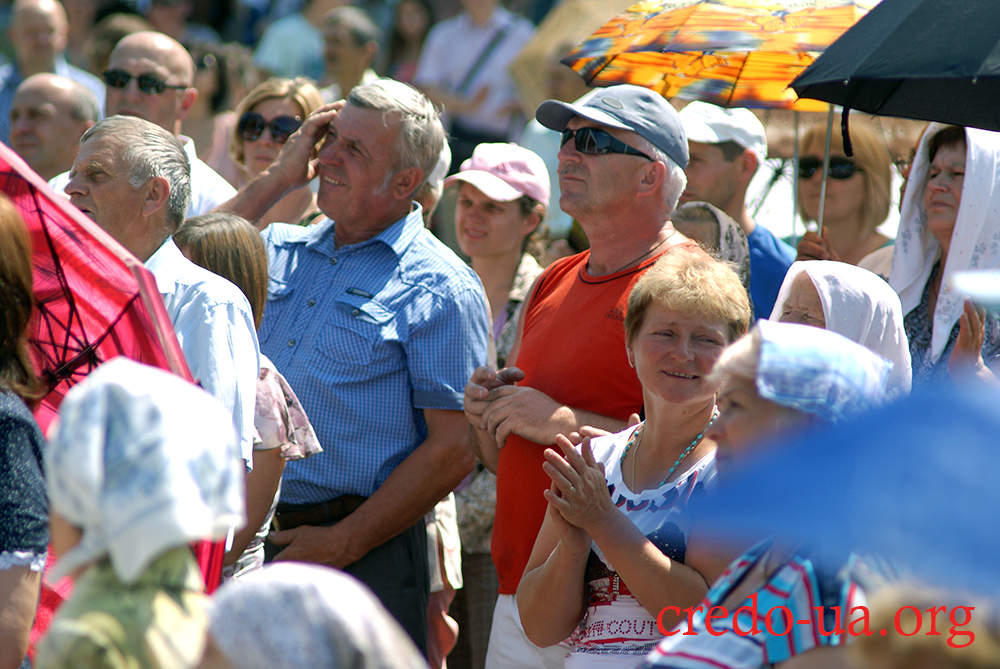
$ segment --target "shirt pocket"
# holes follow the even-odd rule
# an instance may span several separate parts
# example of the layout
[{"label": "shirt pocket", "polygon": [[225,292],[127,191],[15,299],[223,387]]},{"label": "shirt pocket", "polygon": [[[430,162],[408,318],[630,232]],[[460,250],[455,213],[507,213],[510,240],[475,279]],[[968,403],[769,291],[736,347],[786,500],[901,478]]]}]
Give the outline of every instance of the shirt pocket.
[{"label": "shirt pocket", "polygon": [[355,366],[366,366],[372,361],[374,349],[377,343],[383,339],[383,329],[394,319],[394,313],[377,301],[359,295],[345,294],[335,299],[335,307],[326,325],[316,338],[316,348],[323,356],[338,363]]},{"label": "shirt pocket", "polygon": [[280,319],[281,313],[289,303],[289,299],[294,291],[293,285],[269,278],[267,293],[267,298],[264,310],[264,314],[258,332],[258,341],[262,343],[266,342],[274,328],[275,323]]}]

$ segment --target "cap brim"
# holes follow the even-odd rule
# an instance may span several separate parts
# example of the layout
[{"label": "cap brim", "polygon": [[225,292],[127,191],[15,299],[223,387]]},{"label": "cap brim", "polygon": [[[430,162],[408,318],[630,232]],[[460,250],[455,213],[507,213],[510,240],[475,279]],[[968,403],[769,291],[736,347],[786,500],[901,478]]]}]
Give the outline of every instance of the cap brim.
[{"label": "cap brim", "polygon": [[554,100],[547,100],[536,109],[536,120],[545,127],[560,132],[565,129],[569,121],[575,116],[579,116],[603,125],[624,130],[635,131],[632,127],[626,125],[603,111],[581,105],[576,105]]},{"label": "cap brim", "polygon": [[488,172],[476,170],[466,170],[453,175],[444,180],[444,187],[448,187],[460,181],[471,184],[489,198],[501,202],[510,202],[521,198],[524,194],[498,177]]}]

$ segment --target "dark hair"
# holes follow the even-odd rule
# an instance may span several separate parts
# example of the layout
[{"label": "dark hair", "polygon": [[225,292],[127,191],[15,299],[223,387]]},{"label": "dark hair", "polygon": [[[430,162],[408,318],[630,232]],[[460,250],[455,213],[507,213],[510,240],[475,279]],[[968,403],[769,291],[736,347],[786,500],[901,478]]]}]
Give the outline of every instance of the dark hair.
[{"label": "dark hair", "polygon": [[944,147],[967,146],[965,127],[959,126],[949,126],[941,130],[931,137],[928,147],[929,151],[928,161],[932,161],[940,149]]},{"label": "dark hair", "polygon": [[31,319],[34,303],[31,241],[24,221],[14,204],[4,195],[0,193],[0,248],[4,249],[0,263],[0,292],[4,305],[0,312],[0,387],[13,392],[31,405],[44,394],[43,385],[35,373],[28,350],[28,327]]},{"label": "dark hair", "polygon": [[174,241],[194,263],[227,279],[241,289],[249,301],[255,325],[259,328],[266,302],[268,277],[267,256],[264,243],[258,231],[245,219],[230,212],[214,212],[187,219],[173,237]]},{"label": "dark hair", "polygon": [[732,162],[742,155],[747,149],[736,142],[731,140],[715,144],[722,152],[724,160],[728,162]]},{"label": "dark hair", "polygon": [[538,215],[539,222],[534,231],[525,238],[522,243],[522,253],[528,253],[540,261],[545,253],[549,232],[548,226],[544,222],[546,208],[544,204],[527,195],[523,195],[518,201],[521,216],[525,218],[532,214]]},{"label": "dark hair", "polygon": [[428,19],[427,28],[421,38],[421,47],[430,29],[435,24],[434,10],[429,0],[398,0],[395,5],[387,56],[384,62],[387,67],[391,67],[401,56],[406,47],[406,43],[403,37],[399,32],[397,25],[398,15],[403,2],[410,1],[414,2],[422,7],[427,14]]},{"label": "dark hair", "polygon": [[225,48],[221,45],[204,42],[195,42],[188,49],[197,70],[202,63],[206,67],[214,66],[216,73],[216,89],[209,100],[212,114],[217,114],[230,108],[230,84],[227,69]]}]

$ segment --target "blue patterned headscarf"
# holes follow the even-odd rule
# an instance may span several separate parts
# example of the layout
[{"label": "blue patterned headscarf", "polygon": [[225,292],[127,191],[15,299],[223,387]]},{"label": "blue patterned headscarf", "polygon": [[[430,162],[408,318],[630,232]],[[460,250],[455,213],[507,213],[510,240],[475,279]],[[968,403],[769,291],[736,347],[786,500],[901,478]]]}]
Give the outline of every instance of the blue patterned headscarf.
[{"label": "blue patterned headscarf", "polygon": [[881,403],[885,396],[886,384],[892,364],[868,349],[836,333],[805,325],[759,320],[751,335],[759,340],[760,350],[755,384],[759,394],[774,403],[818,416],[826,421],[835,422],[851,418]]},{"label": "blue patterned headscarf", "polygon": [[220,402],[198,387],[164,371],[120,357],[102,365],[68,393],[60,408],[60,417],[54,428],[46,454],[46,477],[52,511],[83,530],[80,542],[60,559],[53,574],[57,578],[107,556],[118,578],[126,584],[135,582],[155,559],[169,550],[198,539],[224,538],[231,528],[245,524],[244,467],[231,417]]}]

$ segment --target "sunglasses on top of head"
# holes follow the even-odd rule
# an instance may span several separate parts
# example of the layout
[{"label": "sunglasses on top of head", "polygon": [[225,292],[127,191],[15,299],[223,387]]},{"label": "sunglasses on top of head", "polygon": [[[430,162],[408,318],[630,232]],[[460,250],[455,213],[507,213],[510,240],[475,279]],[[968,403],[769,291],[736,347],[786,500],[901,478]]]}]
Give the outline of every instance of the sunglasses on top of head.
[{"label": "sunglasses on top of head", "polygon": [[[855,173],[864,171],[851,159],[838,157],[831,157],[828,172],[829,178],[837,180],[845,180],[851,178]],[[799,159],[798,175],[800,179],[808,180],[818,171],[822,169],[823,160],[813,157],[804,157]]]},{"label": "sunglasses on top of head", "polygon": [[591,155],[621,154],[639,156],[651,161],[652,158],[619,140],[604,130],[588,127],[575,130],[566,129],[562,131],[560,147],[566,145],[571,139],[575,139],[575,148],[579,153]]},{"label": "sunglasses on top of head", "polygon": [[118,89],[124,89],[134,77],[137,79],[137,84],[140,91],[145,94],[162,94],[166,89],[179,90],[186,90],[189,86],[181,85],[171,85],[151,74],[143,74],[136,77],[128,72],[121,70],[108,70],[103,73],[104,82],[110,87]]},{"label": "sunglasses on top of head", "polygon": [[289,138],[302,125],[302,121],[299,117],[285,116],[278,116],[269,121],[257,113],[248,111],[241,116],[238,126],[238,132],[244,141],[255,141],[259,139],[266,127],[269,131],[273,140],[278,143],[285,143]]}]

